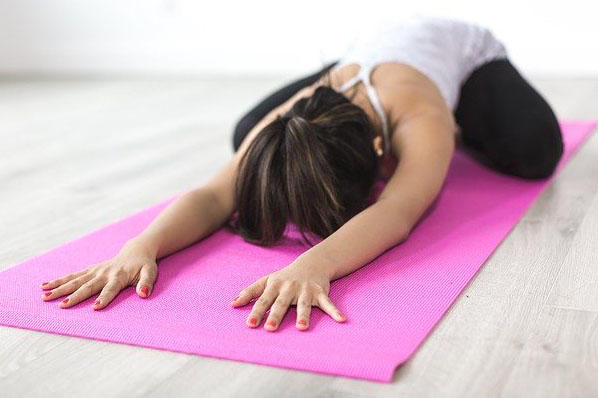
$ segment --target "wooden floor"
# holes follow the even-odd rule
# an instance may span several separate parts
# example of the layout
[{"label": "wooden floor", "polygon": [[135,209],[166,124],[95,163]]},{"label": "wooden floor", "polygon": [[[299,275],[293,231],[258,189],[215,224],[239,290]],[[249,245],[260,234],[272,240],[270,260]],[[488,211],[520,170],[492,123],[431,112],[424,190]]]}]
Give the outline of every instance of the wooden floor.
[{"label": "wooden floor", "polygon": [[[397,370],[391,385],[188,355],[4,327],[0,327],[0,396],[5,397],[212,397],[465,397],[539,397],[598,396],[598,133],[591,138],[502,243],[413,358]],[[288,77],[252,79],[208,76],[204,79],[154,80],[0,80],[0,269],[5,269],[28,258],[147,207],[175,193],[203,183],[232,153],[231,131],[237,117],[262,96],[286,81]],[[554,107],[559,118],[598,119],[598,79],[545,79],[531,79]]]}]

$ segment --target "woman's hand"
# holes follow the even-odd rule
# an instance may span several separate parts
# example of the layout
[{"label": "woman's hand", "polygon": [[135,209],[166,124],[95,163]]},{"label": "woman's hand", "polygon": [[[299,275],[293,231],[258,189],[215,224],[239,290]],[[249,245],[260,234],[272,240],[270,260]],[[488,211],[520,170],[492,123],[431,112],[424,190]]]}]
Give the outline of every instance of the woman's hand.
[{"label": "woman's hand", "polygon": [[157,276],[157,267],[156,258],[146,246],[139,242],[132,240],[127,242],[116,256],[106,261],[94,265],[86,269],[40,284],[43,290],[51,289],[42,295],[42,300],[49,301],[67,295],[65,299],[60,303],[60,308],[68,308],[80,302],[101,291],[100,295],[93,304],[93,309],[101,309],[107,306],[118,294],[124,288],[131,285],[136,285],[137,294],[144,299],[150,295]]},{"label": "woman's hand", "polygon": [[322,265],[308,262],[298,259],[286,267],[261,278],[240,292],[239,296],[231,304],[234,308],[246,305],[254,298],[258,297],[246,321],[247,325],[251,327],[258,327],[265,312],[270,308],[270,312],[264,327],[267,331],[275,331],[280,324],[290,305],[297,305],[297,312],[296,327],[301,330],[308,329],[311,306],[317,306],[327,313],[335,320],[343,323],[346,319],[328,297],[330,286],[330,279],[323,269]]}]

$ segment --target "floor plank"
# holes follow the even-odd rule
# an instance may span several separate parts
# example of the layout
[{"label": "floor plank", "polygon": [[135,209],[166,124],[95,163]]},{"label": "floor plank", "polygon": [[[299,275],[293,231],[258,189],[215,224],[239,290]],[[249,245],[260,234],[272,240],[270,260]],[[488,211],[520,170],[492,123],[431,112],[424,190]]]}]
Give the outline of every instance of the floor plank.
[{"label": "floor plank", "polygon": [[[598,303],[598,277],[595,264],[598,213],[598,136],[592,137],[510,233],[411,360],[398,369],[391,385],[169,352],[4,327],[0,327],[0,389],[11,397],[85,394],[87,398],[105,396],[299,397],[523,396],[589,396],[598,394],[591,378],[598,368],[596,339]],[[274,76],[270,78],[212,77],[201,79],[106,80],[0,80],[0,184],[2,195],[0,210],[0,269],[4,269],[206,181],[232,153],[231,129],[243,111],[293,76]],[[598,118],[598,79],[544,78],[532,80],[534,86],[551,102],[559,118],[590,119]]]}]

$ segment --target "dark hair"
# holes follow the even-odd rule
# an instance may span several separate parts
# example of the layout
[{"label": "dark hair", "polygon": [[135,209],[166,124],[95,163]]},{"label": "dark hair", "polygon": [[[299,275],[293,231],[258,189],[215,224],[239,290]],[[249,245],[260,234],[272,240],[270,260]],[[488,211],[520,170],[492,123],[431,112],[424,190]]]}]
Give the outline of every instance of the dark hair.
[{"label": "dark hair", "polygon": [[234,196],[237,217],[229,219],[226,228],[239,234],[248,242],[262,246],[272,246],[280,240],[289,221],[297,226],[303,238],[311,245],[305,234],[305,230],[325,239],[351,218],[365,208],[375,182],[379,167],[379,160],[372,145],[375,134],[373,124],[363,109],[351,102],[346,96],[332,88],[329,82],[318,86],[312,96],[298,99],[290,110],[267,125],[259,132],[241,158]]}]

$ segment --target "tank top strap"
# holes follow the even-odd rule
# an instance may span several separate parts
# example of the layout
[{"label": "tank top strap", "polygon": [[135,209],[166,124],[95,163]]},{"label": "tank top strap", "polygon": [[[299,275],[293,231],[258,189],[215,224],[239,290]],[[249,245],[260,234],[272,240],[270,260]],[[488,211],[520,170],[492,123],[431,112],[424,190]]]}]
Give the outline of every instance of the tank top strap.
[{"label": "tank top strap", "polygon": [[343,92],[350,88],[362,79],[361,78],[360,72],[353,77],[344,83],[338,90],[338,91]]},{"label": "tank top strap", "polygon": [[365,83],[368,96],[370,100],[382,123],[382,127],[384,140],[384,150],[387,154],[390,150],[390,142],[389,129],[387,119],[382,105],[375,89],[371,84],[368,78],[367,82],[369,83]]},{"label": "tank top strap", "polygon": [[342,85],[339,89],[340,92],[343,92],[357,83],[362,80],[365,86],[367,94],[374,109],[382,121],[382,127],[383,131],[385,152],[390,151],[390,146],[389,129],[386,116],[376,91],[371,83],[370,76],[374,63],[360,63],[360,69],[358,73]]}]

